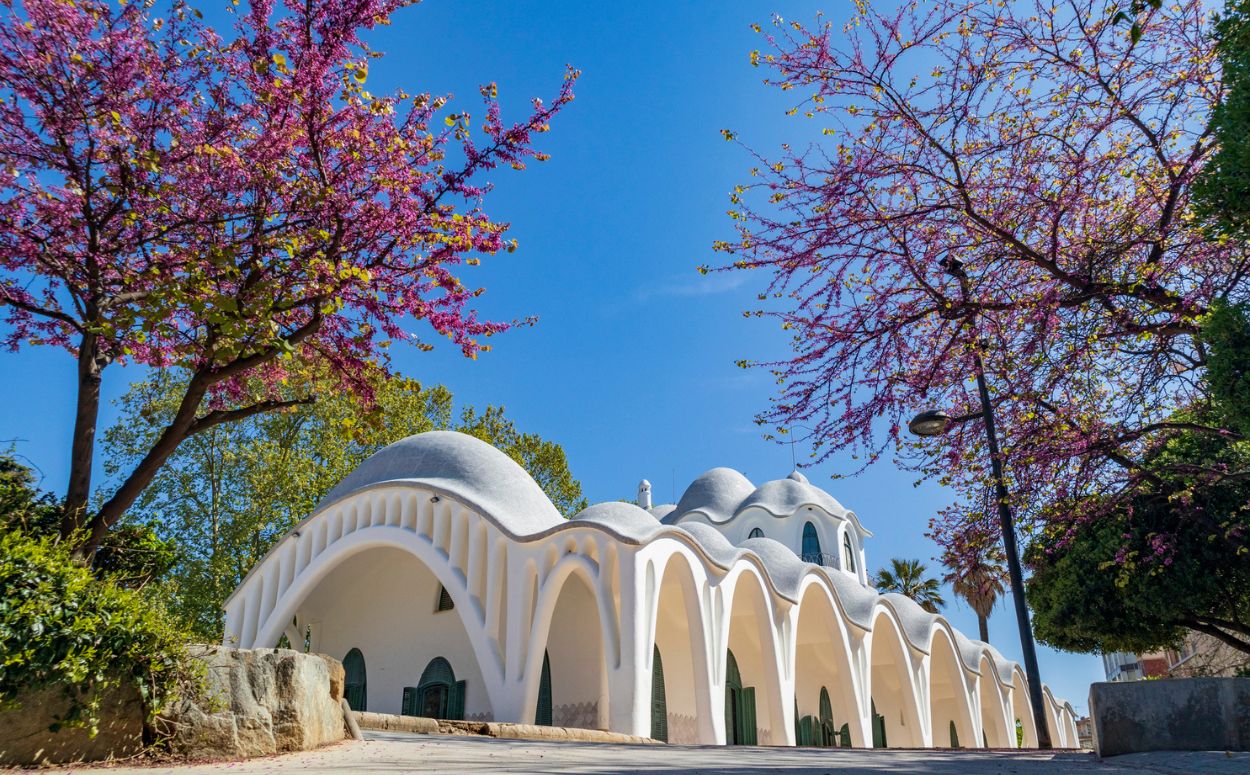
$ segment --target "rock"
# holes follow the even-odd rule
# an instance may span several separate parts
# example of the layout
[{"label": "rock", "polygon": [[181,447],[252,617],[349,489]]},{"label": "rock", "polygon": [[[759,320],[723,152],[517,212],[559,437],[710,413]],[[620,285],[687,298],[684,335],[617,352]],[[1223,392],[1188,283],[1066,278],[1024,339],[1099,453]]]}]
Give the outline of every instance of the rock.
[{"label": "rock", "polygon": [[344,698],[345,670],[343,664],[339,660],[324,654],[318,654],[325,662],[329,672],[330,686],[330,695],[336,702]]},{"label": "rock", "polygon": [[338,675],[340,697],[343,667],[333,658],[282,649],[245,650],[216,646],[195,646],[191,653],[206,666],[206,689],[200,696],[182,700],[162,716],[171,731],[169,743],[173,753],[196,759],[244,758],[311,749],[345,738],[344,716],[338,700],[333,696],[333,676]]},{"label": "rock", "polygon": [[19,707],[0,713],[0,766],[53,764],[84,761],[95,761],[131,755],[142,749],[144,711],[137,690],[132,686],[127,685],[105,693],[101,701],[99,731],[93,739],[88,729],[79,727],[62,727],[56,733],[50,730],[51,726],[68,711],[71,704],[62,687],[52,687],[24,694],[18,698]]}]

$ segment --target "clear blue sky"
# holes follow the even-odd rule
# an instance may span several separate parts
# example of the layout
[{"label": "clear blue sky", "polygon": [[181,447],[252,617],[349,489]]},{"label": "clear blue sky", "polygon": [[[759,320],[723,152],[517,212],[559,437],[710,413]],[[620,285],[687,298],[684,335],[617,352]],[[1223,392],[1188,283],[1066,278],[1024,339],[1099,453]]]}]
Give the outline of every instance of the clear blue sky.
[{"label": "clear blue sky", "polygon": [[[591,502],[633,497],[640,478],[652,480],[657,501],[668,501],[701,472],[717,465],[737,468],[758,483],[791,471],[791,449],[763,440],[752,416],[766,406],[773,385],[766,371],[743,372],[733,361],[785,356],[786,336],[772,324],[741,317],[763,276],[699,276],[694,267],[713,261],[712,240],[732,237],[727,195],[752,166],[743,149],[720,138],[721,128],[733,128],[749,146],[771,153],[781,143],[813,140],[811,123],[786,117],[784,95],[764,87],[746,57],[763,42],[748,26],[783,8],[787,18],[811,20],[819,6],[791,0],[772,6],[740,0],[614,3],[427,0],[369,38],[387,57],[370,67],[370,89],[380,93],[399,87],[457,95],[453,105],[481,114],[477,85],[498,80],[506,114],[521,118],[529,96],[555,96],[566,62],[583,69],[576,100],[540,141],[553,160],[521,172],[499,171],[487,211],[511,223],[522,248],[468,272],[466,282],[488,287],[481,306],[488,317],[507,319],[536,313],[540,324],[493,339],[494,351],[470,362],[450,348],[396,353],[399,371],[426,382],[446,384],[463,402],[503,404],[519,426],[562,443]],[[42,471],[46,487],[61,490],[65,484],[74,378],[72,361],[64,352],[31,350],[0,357],[0,441],[14,439],[18,450]],[[830,483],[828,475],[851,467],[845,460],[806,471],[876,532],[866,548],[872,570],[892,556],[931,559],[936,549],[923,535],[928,519],[949,497],[937,486],[913,487],[913,476],[882,463],[859,477]],[[1097,657],[1061,654],[1041,647],[1042,679],[1084,715],[1090,681],[1103,679]],[[991,639],[1008,657],[1020,658],[1014,620],[1006,605],[991,620]],[[975,616],[963,605],[950,603],[946,613],[957,627],[975,636]],[[115,398],[138,373],[109,370],[105,394]]]}]

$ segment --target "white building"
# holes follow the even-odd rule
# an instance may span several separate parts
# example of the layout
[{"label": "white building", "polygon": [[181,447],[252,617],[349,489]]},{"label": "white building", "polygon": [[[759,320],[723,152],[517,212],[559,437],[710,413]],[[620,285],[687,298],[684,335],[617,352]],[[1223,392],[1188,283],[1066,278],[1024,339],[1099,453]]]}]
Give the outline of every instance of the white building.
[{"label": "white building", "polygon": [[[243,647],[271,647],[285,634],[292,641],[345,659],[349,699],[358,710],[596,728],[687,743],[1015,747],[1017,719],[1022,720],[1026,746],[1036,745],[1024,673],[987,644],[970,640],[902,595],[878,594],[867,583],[864,542],[871,535],[857,516],[798,473],[757,487],[733,469],[713,469],[692,482],[678,504],[648,508],[617,502],[600,503],[565,521],[530,476],[507,456],[480,440],[450,432],[422,433],[389,446],[367,460],[271,550],[226,602],[226,641]],[[1076,747],[1075,714],[1046,691],[1047,723],[1056,746]],[[640,486],[640,504],[650,507],[650,485]]]}]

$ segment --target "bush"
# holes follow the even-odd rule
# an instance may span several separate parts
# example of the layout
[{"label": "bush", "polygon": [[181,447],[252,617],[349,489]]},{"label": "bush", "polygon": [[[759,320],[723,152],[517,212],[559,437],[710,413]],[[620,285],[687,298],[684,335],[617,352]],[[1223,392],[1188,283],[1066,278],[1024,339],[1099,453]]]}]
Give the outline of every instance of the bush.
[{"label": "bush", "polygon": [[190,684],[194,675],[184,647],[185,637],[159,602],[143,590],[128,589],[101,577],[72,559],[68,547],[49,538],[33,538],[15,531],[0,535],[0,689],[0,708],[16,709],[21,693],[61,685],[72,703],[70,711],[54,725],[53,731],[64,725],[87,726],[94,733],[98,728],[100,699],[109,691],[129,684],[137,690],[149,722]]}]

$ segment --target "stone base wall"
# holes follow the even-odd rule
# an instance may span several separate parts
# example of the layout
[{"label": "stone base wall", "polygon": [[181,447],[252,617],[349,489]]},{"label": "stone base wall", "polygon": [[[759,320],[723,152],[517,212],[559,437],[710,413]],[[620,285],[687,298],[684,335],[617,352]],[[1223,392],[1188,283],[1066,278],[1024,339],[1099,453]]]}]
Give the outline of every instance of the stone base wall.
[{"label": "stone base wall", "polygon": [[1097,683],[1091,686],[1089,702],[1094,731],[1094,746],[1100,757],[1155,750],[1250,751],[1250,678],[1190,678],[1142,681]]},{"label": "stone base wall", "polygon": [[693,716],[671,713],[667,713],[667,720],[668,742],[675,744],[695,744],[699,743],[697,719]]},{"label": "stone base wall", "polygon": [[422,717],[365,712],[353,712],[360,729],[383,731],[399,731],[423,734],[468,735],[510,739],[555,740],[589,742],[641,744],[655,744],[656,741],[646,738],[594,729],[570,728],[509,723],[439,720]]},{"label": "stone base wall", "polygon": [[599,727],[598,714],[598,702],[586,702],[554,706],[553,711],[553,726],[586,729],[595,729]]}]

